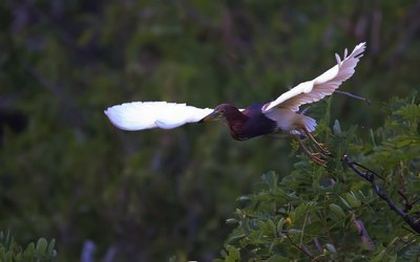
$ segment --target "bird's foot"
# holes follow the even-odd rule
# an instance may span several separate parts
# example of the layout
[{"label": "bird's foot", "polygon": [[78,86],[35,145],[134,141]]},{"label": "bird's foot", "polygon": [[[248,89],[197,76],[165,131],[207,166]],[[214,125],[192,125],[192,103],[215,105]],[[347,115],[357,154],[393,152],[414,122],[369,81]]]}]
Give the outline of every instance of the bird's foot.
[{"label": "bird's foot", "polygon": [[327,156],[332,156],[332,153],[328,150],[327,146],[322,143],[316,143],[316,145],[318,148],[322,153],[323,154]]},{"label": "bird's foot", "polygon": [[324,158],[323,160],[324,155],[321,153],[312,153],[308,155],[311,160],[315,163],[322,166],[326,166],[327,161]]},{"label": "bird's foot", "polygon": [[327,146],[322,143],[318,142],[312,134],[306,130],[303,130],[304,134],[305,132],[306,137],[310,139],[317,149],[323,154],[327,156],[332,156],[331,152],[328,150]]},{"label": "bird's foot", "polygon": [[322,166],[326,166],[328,156],[329,155],[325,154],[321,149],[320,152],[314,152],[314,148],[311,148],[314,146],[306,146],[304,142],[300,139],[297,141],[299,141],[301,148],[306,155],[315,163]]}]

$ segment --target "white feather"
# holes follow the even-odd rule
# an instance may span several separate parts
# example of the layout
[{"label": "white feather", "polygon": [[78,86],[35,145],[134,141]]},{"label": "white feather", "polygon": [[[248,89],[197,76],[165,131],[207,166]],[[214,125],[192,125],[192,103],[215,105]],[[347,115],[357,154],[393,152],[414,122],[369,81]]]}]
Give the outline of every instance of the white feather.
[{"label": "white feather", "polygon": [[355,68],[365,49],[366,45],[365,43],[359,43],[354,49],[351,54],[347,56],[347,50],[345,50],[342,61],[338,54],[336,54],[336,60],[337,64],[313,80],[301,83],[295,87],[279,96],[278,98],[264,105],[263,112],[267,112],[275,107],[284,108],[294,111],[298,111],[301,105],[316,102],[327,96],[332,94],[342,83],[353,75],[355,71]]},{"label": "white feather", "polygon": [[117,105],[107,108],[104,112],[110,120],[113,125],[124,130],[131,131],[154,128],[172,129],[188,123],[198,122],[199,121],[209,114],[213,112],[213,109],[206,108],[204,109],[186,105],[187,104],[170,103],[162,101],[157,102],[134,102]]}]

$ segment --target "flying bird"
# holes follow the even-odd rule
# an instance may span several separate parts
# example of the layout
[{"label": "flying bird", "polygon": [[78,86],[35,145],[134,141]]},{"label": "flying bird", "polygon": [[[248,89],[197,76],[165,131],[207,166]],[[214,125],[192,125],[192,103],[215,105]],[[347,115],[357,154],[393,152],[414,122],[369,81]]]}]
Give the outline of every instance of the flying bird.
[{"label": "flying bird", "polygon": [[[242,141],[259,136],[283,132],[297,137],[304,152],[317,164],[325,165],[325,157],[330,154],[325,146],[317,141],[312,134],[316,128],[316,120],[299,111],[301,106],[319,101],[325,97],[331,95],[340,85],[354,74],[356,66],[366,47],[366,43],[359,43],[349,55],[345,48],[343,59],[336,53],[336,65],[312,80],[301,83],[269,102],[252,104],[243,110],[230,103],[225,103],[218,105],[213,109],[209,108],[199,108],[185,104],[155,101],[125,103],[107,108],[104,112],[113,125],[123,130],[134,131],[154,128],[171,129],[190,123],[205,122],[222,118],[226,120],[232,137],[237,140]],[[318,150],[315,152],[311,150],[303,143],[301,138],[308,138]]]}]

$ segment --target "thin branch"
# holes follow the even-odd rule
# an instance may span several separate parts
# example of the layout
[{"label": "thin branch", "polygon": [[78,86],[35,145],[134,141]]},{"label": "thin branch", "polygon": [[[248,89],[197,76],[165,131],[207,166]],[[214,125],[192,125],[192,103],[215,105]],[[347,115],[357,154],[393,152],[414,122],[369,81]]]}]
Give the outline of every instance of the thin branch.
[{"label": "thin branch", "polygon": [[397,206],[390,198],[387,194],[380,186],[375,183],[375,177],[380,177],[376,173],[360,164],[356,162],[352,161],[348,155],[344,155],[342,161],[350,168],[359,176],[370,182],[375,193],[383,200],[387,203],[391,210],[392,210],[404,219],[404,220],[412,229],[418,233],[420,233],[420,218],[415,217],[407,213]]},{"label": "thin branch", "polygon": [[336,93],[348,96],[355,99],[361,100],[367,103],[367,104],[371,104],[371,101],[368,99],[367,98],[356,95],[349,92],[347,92],[339,90],[335,90],[334,93]]},{"label": "thin branch", "polygon": [[300,245],[303,245],[304,234],[306,225],[307,224],[308,216],[308,211],[305,215],[304,222],[302,228],[302,230],[300,238]]},{"label": "thin branch", "polygon": [[293,246],[299,250],[307,256],[311,258],[313,258],[314,257],[306,247],[302,244],[303,245],[298,245],[295,243],[293,241],[290,237],[288,233],[285,233],[285,234],[287,238]]},{"label": "thin branch", "polygon": [[362,242],[364,244],[367,249],[371,251],[375,249],[375,247],[374,243],[370,237],[366,228],[362,220],[360,219],[356,219],[355,215],[353,214],[352,218],[352,222],[356,228],[358,232]]}]

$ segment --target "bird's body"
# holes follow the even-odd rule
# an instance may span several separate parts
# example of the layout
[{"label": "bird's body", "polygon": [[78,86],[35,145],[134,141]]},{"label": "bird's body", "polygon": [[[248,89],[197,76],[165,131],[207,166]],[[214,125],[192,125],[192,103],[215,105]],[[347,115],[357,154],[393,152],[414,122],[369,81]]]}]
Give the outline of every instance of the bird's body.
[{"label": "bird's body", "polygon": [[[294,135],[303,135],[309,137],[324,153],[329,151],[324,150],[311,134],[316,129],[316,121],[312,118],[299,113],[299,107],[303,105],[316,102],[332,94],[340,85],[354,74],[355,68],[365,49],[365,43],[360,43],[349,55],[346,49],[342,60],[336,53],[336,65],[312,80],[301,83],[270,102],[254,104],[243,110],[236,107],[231,104],[221,104],[213,109],[207,108],[202,109],[184,104],[170,103],[162,101],[156,102],[138,102],[126,103],[108,108],[105,113],[114,125],[121,129],[131,131],[154,128],[171,129],[189,123],[202,122],[213,119],[223,118],[227,121],[231,134],[234,139],[242,141],[255,137],[282,131]],[[302,145],[305,151],[310,151]]]},{"label": "bird's body", "polygon": [[309,117],[299,114],[287,109],[281,109],[271,110],[268,112],[263,112],[262,109],[266,103],[256,103],[241,111],[233,105],[229,104],[222,104],[217,107],[217,110],[220,110],[224,117],[230,130],[231,136],[235,139],[241,141],[260,136],[279,132],[283,132],[293,134],[300,134],[300,130],[305,128],[310,131],[312,131],[316,125],[315,120]]},{"label": "bird's body", "polygon": [[217,106],[223,111],[223,115],[225,118],[230,130],[231,136],[235,139],[241,141],[246,140],[251,138],[276,132],[277,128],[276,122],[268,118],[262,113],[261,109],[264,104],[254,104],[248,107],[241,112],[238,108],[230,104],[224,104]]}]

